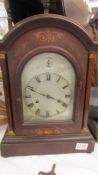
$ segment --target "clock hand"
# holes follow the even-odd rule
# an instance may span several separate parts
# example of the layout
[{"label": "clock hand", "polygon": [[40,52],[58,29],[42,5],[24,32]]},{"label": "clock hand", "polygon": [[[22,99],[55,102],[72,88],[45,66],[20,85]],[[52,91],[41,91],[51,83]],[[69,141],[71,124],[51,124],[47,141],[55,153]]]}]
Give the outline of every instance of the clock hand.
[{"label": "clock hand", "polygon": [[69,105],[67,104],[61,100],[55,98],[49,95],[48,95],[35,91],[33,87],[29,86],[28,87],[29,89],[34,92],[40,95],[44,96],[49,99],[52,99],[58,102],[58,103],[62,103],[62,106],[67,107]]},{"label": "clock hand", "polygon": [[52,99],[58,101],[58,100],[53,97],[49,95],[45,95],[48,97],[46,98]]},{"label": "clock hand", "polygon": [[69,105],[67,104],[61,100],[59,99],[57,99],[49,95],[47,95],[47,98],[53,99],[54,100],[58,102],[58,103],[62,103],[63,108],[64,107],[67,107]]},{"label": "clock hand", "polygon": [[29,89],[34,92],[40,95],[48,97],[46,96],[48,95],[35,91],[33,87],[29,86],[28,87]]},{"label": "clock hand", "polygon": [[63,108],[64,107],[67,107],[69,105],[67,104],[61,100],[55,98],[50,96],[51,95],[47,95],[47,98],[49,98],[54,100],[58,102],[58,103],[62,103]]},{"label": "clock hand", "polygon": [[28,87],[29,89],[34,92],[40,95],[44,96],[48,98],[53,99],[57,101],[57,99],[54,99],[56,98],[49,96],[51,95],[48,95],[35,91],[33,87],[29,86]]},{"label": "clock hand", "polygon": [[57,101],[57,99],[54,99],[56,98],[49,96],[51,95],[48,95],[35,91],[33,87],[29,86],[28,87],[29,89],[34,92],[40,95],[45,96],[48,98],[53,99]]}]

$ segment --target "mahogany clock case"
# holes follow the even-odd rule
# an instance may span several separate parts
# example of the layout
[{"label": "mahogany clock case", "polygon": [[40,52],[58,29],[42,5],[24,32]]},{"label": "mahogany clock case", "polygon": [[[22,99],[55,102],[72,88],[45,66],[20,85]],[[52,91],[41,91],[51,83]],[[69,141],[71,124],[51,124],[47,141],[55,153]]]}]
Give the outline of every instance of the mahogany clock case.
[{"label": "mahogany clock case", "polygon": [[[48,154],[55,153],[78,152],[92,152],[94,148],[94,141],[91,135],[87,126],[89,104],[90,90],[92,74],[92,69],[93,59],[97,52],[97,44],[93,42],[89,36],[84,28],[69,19],[69,18],[58,15],[43,14],[30,17],[16,24],[15,26],[4,39],[0,45],[0,64],[2,68],[3,74],[4,86],[8,118],[8,122],[9,126],[3,139],[1,145],[1,152],[3,156],[27,155],[32,154]],[[43,54],[44,53],[55,53],[63,56],[72,66],[74,70],[75,74],[75,82],[74,99],[72,117],[70,120],[50,120],[44,121],[44,120],[37,122],[36,121],[26,122],[24,120],[23,105],[22,92],[22,88],[21,79],[24,68],[28,63],[30,61],[39,54]],[[80,147],[76,146],[80,143]]]}]

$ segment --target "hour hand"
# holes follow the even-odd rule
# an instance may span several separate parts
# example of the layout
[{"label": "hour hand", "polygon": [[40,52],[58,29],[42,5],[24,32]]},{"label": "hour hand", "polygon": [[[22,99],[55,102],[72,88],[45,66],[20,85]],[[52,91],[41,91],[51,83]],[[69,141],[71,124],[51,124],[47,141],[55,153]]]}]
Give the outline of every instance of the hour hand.
[{"label": "hour hand", "polygon": [[58,100],[53,97],[49,95],[47,95],[45,96],[49,99],[52,99],[57,101]]}]

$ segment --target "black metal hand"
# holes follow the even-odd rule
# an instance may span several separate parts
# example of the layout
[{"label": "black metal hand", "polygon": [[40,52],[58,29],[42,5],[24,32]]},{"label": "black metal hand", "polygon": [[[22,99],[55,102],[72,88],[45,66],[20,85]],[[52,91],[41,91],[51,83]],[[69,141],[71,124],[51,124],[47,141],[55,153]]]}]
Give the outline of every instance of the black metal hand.
[{"label": "black metal hand", "polygon": [[28,87],[29,89],[34,92],[40,95],[44,96],[48,98],[48,95],[35,91],[33,87],[29,86]]}]

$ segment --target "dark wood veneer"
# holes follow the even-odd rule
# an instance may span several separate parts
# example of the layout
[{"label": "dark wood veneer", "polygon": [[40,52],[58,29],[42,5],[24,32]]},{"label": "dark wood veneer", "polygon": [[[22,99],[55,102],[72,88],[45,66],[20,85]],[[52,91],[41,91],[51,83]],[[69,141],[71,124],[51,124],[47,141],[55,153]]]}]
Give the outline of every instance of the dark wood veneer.
[{"label": "dark wood veneer", "polygon": [[[12,30],[4,39],[2,43],[0,43],[0,54],[6,55],[4,59],[0,58],[0,64],[2,67],[4,79],[4,87],[6,99],[7,111],[9,122],[9,128],[2,142],[1,146],[2,156],[16,155],[39,154],[52,153],[75,152],[89,152],[93,151],[94,143],[93,139],[87,127],[88,113],[89,106],[88,108],[89,101],[91,81],[92,76],[93,54],[97,52],[98,45],[92,41],[84,28],[76,24],[68,18],[58,15],[49,15],[38,15],[24,20],[18,23]],[[66,57],[70,61],[74,68],[76,75],[76,82],[75,105],[74,112],[73,121],[69,122],[59,122],[43,124],[42,123],[38,124],[27,124],[23,122],[22,102],[21,100],[17,102],[17,98],[21,98],[21,85],[20,80],[21,74],[25,64],[35,55],[44,52],[55,52],[60,54]],[[88,144],[88,148],[85,150],[80,149],[80,150],[75,149],[77,143],[84,143]]]}]

